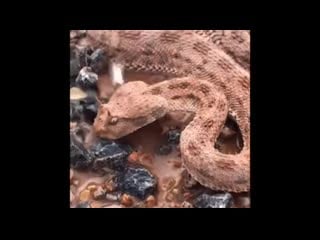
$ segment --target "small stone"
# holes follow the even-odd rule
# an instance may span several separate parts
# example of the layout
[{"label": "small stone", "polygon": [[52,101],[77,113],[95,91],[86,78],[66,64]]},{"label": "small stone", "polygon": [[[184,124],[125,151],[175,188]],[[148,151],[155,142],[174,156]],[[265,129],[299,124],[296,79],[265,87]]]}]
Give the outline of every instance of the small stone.
[{"label": "small stone", "polygon": [[177,188],[174,188],[172,191],[173,194],[176,195],[180,192],[179,191]]},{"label": "small stone", "polygon": [[170,145],[161,145],[158,151],[158,154],[161,155],[167,155],[172,152],[172,146]]},{"label": "small stone", "polygon": [[117,179],[118,184],[121,190],[126,193],[138,198],[142,200],[146,198],[148,196],[155,193],[155,192],[157,185],[157,181],[156,179],[147,169],[143,168],[138,168],[128,167],[125,171],[125,172],[119,175]]},{"label": "small stone", "polygon": [[85,188],[91,192],[95,191],[98,187],[96,184],[90,184]]},{"label": "small stone", "polygon": [[73,100],[71,101],[70,102],[70,121],[74,121],[75,122],[80,121],[81,117],[83,113],[83,105],[82,107],[79,103],[79,101],[75,101]]},{"label": "small stone", "polygon": [[146,206],[149,208],[154,207],[156,204],[156,198],[152,195],[151,195],[147,197],[146,202]]},{"label": "small stone", "polygon": [[73,180],[73,185],[78,186],[79,184],[79,180]]},{"label": "small stone", "polygon": [[132,197],[127,194],[123,194],[121,198],[121,204],[125,205],[123,206],[127,206],[127,207],[132,205],[133,204],[133,200]]},{"label": "small stone", "polygon": [[96,96],[90,96],[86,98],[79,101],[82,106],[82,112],[84,121],[92,125],[97,115],[98,109],[98,103],[96,98],[94,97]]},{"label": "small stone", "polygon": [[137,163],[139,159],[139,154],[137,152],[133,152],[129,155],[128,160],[129,162],[133,163]]},{"label": "small stone", "polygon": [[87,190],[83,190],[79,195],[79,197],[80,201],[84,202],[89,200],[91,196],[91,192],[90,191],[86,189]]},{"label": "small stone", "polygon": [[81,169],[89,168],[88,167],[92,161],[93,160],[91,155],[90,154],[84,147],[76,138],[77,137],[72,134],[70,134],[70,164],[72,168]]},{"label": "small stone", "polygon": [[91,206],[89,202],[83,202],[79,203],[76,207],[77,208],[91,208]]},{"label": "small stone", "polygon": [[96,200],[103,199],[106,193],[106,189],[105,191],[100,185],[93,193],[93,198]]},{"label": "small stone", "polygon": [[180,143],[180,138],[181,132],[178,130],[170,130],[168,133],[168,143],[176,145]]},{"label": "small stone", "polygon": [[190,202],[184,201],[181,203],[181,208],[194,208],[192,204]]},{"label": "small stone", "polygon": [[89,58],[90,66],[94,72],[99,74],[103,72],[104,68],[105,70],[108,62],[108,60],[104,50],[102,49],[96,49],[91,55]]},{"label": "small stone", "polygon": [[74,172],[71,168],[70,170],[70,181],[71,181],[74,175]]},{"label": "small stone", "polygon": [[119,194],[110,194],[108,193],[104,196],[106,196],[106,200],[113,201],[118,201],[120,197],[119,198]]},{"label": "small stone", "polygon": [[120,171],[124,169],[127,163],[129,154],[131,153],[128,146],[114,142],[109,143],[109,142],[101,142],[96,145],[92,147],[90,151],[95,158],[93,166],[94,169],[101,169],[106,167],[111,169]]},{"label": "small stone", "polygon": [[211,195],[204,193],[203,193],[195,199],[194,206],[197,208],[227,208],[231,207],[232,201],[232,197],[230,193],[219,194]]},{"label": "small stone", "polygon": [[70,88],[70,100],[78,100],[86,98],[88,96],[84,91],[79,88],[75,87],[71,87],[73,88]]},{"label": "small stone", "polygon": [[89,67],[83,67],[80,71],[75,81],[76,85],[85,90],[89,89],[96,90],[97,88],[98,75],[92,71],[93,70]]}]

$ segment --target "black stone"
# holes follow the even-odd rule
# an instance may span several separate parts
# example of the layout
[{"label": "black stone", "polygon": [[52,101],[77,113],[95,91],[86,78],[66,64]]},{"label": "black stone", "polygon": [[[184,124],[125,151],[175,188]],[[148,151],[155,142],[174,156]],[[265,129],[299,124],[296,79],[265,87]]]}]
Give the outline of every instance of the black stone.
[{"label": "black stone", "polygon": [[80,120],[83,113],[83,107],[84,106],[80,105],[79,101],[70,101],[70,121],[78,121]]},{"label": "black stone", "polygon": [[92,161],[93,160],[91,155],[84,147],[76,138],[72,133],[70,136],[70,164],[72,168],[81,169],[85,169],[89,167]]},{"label": "black stone", "polygon": [[97,90],[97,86],[96,84],[98,80],[98,75],[92,71],[90,67],[83,67],[80,71],[76,79],[75,80],[76,86],[77,86],[84,90],[90,89]]},{"label": "black stone", "polygon": [[97,114],[98,108],[98,102],[97,102],[95,97],[93,96],[89,96],[85,98],[80,100],[71,100],[70,103],[70,120],[73,121],[78,121],[82,120],[86,122],[86,123],[93,124],[95,118]]},{"label": "black stone", "polygon": [[103,71],[107,69],[107,65],[108,59],[106,55],[104,50],[102,49],[96,49],[91,55],[89,58],[89,65],[95,73],[99,74],[103,72]]},{"label": "black stone", "polygon": [[146,198],[148,196],[155,193],[157,185],[157,181],[156,179],[147,169],[143,168],[138,168],[128,167],[124,173],[120,174],[119,178],[117,179],[119,188],[124,192],[128,194],[136,197],[142,200]]},{"label": "black stone", "polygon": [[83,110],[82,112],[84,119],[84,121],[89,123],[92,124],[94,124],[93,123],[98,111],[98,104],[95,97],[91,96],[84,99],[80,100],[80,104],[81,104],[83,108],[81,109]]},{"label": "black stone", "polygon": [[121,171],[124,170],[128,160],[128,157],[131,152],[132,151],[130,146],[122,144],[107,140],[104,140],[93,146],[90,151],[92,155],[93,155],[95,159],[94,161],[93,168],[97,170],[105,167],[109,168],[113,170]]},{"label": "black stone", "polygon": [[161,155],[167,155],[172,152],[172,146],[170,145],[168,145],[164,144],[166,145],[161,145],[158,151],[158,154]]},{"label": "black stone", "polygon": [[232,202],[232,197],[230,193],[219,194],[211,195],[204,193],[203,193],[195,199],[194,206],[197,208],[228,208],[231,206]]},{"label": "black stone", "polygon": [[178,130],[172,130],[168,132],[168,143],[176,145],[180,143],[180,138],[181,132]]}]

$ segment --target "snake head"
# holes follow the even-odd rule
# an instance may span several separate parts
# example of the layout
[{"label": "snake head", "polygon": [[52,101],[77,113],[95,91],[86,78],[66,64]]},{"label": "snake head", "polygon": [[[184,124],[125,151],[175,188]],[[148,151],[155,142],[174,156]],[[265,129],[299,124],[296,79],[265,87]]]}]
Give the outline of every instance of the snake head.
[{"label": "snake head", "polygon": [[164,116],[167,111],[167,102],[163,97],[152,95],[144,95],[143,90],[147,88],[148,85],[143,82],[138,81],[136,82],[130,82],[123,85],[118,88],[110,99],[110,101],[106,104],[101,104],[98,110],[98,113],[93,125],[96,133],[100,138],[117,139],[123,137],[151,123]]}]

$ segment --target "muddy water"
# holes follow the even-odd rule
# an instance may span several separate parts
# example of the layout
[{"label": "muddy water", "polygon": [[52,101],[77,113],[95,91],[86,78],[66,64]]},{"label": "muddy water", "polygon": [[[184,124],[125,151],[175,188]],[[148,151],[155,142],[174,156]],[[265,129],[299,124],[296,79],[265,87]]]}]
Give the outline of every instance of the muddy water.
[{"label": "muddy water", "polygon": [[[146,157],[140,157],[139,164],[144,166],[156,176],[158,180],[158,192],[156,196],[157,204],[155,207],[168,206],[175,207],[174,203],[168,203],[167,196],[167,192],[164,187],[170,181],[178,183],[182,173],[183,169],[180,158],[179,151],[173,150],[170,154],[163,156],[156,154],[157,151],[161,145],[166,142],[166,137],[161,134],[161,129],[159,123],[155,122],[121,139],[122,142],[130,144],[134,149],[138,150],[139,154]],[[92,183],[101,184],[106,181],[106,177],[96,173],[75,171],[73,179],[76,179],[77,186],[71,185],[75,198],[73,202],[72,200],[71,206],[75,206],[79,199],[79,193]],[[98,86],[100,99],[108,99],[112,94],[115,88],[113,86],[107,74],[99,77]],[[139,80],[144,81],[150,84],[162,81],[167,77],[147,74],[129,73],[125,73],[126,81],[135,81]],[[220,150],[222,152],[231,154],[239,151],[236,144],[236,137],[232,137],[227,139],[221,139]],[[233,194],[234,198],[234,207],[250,207],[250,199],[249,194],[245,193],[246,194]],[[91,200],[91,207],[102,207],[108,205],[111,207],[122,207],[119,203],[104,201],[95,201]],[[88,139],[95,139],[91,135]],[[86,145],[90,146],[90,141]]]}]

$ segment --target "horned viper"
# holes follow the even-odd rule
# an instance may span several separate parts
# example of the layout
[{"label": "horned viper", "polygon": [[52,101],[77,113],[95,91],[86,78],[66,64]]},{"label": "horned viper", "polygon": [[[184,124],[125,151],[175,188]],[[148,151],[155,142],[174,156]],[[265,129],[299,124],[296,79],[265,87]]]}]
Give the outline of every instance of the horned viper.
[{"label": "horned viper", "polygon": [[[229,32],[229,39],[221,34],[218,42],[212,38],[217,35],[215,31],[159,30],[93,30],[88,32],[88,36],[82,44],[91,46],[95,48],[103,48],[112,61],[123,64],[125,68],[140,71],[163,73],[169,74],[173,78],[150,86],[142,82],[130,82],[123,85],[115,92],[108,103],[101,105],[94,123],[94,127],[98,136],[114,139],[124,136],[144,126],[165,116],[170,115],[174,118],[176,112],[192,113],[194,118],[184,129],[181,135],[180,145],[182,160],[190,175],[203,185],[215,190],[241,192],[250,190],[250,106],[249,45],[249,35],[247,31],[240,31],[235,35],[233,30]],[[228,113],[233,116],[240,128],[243,140],[243,147],[239,154],[223,154],[213,147],[216,140],[226,119]]]}]

